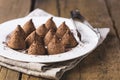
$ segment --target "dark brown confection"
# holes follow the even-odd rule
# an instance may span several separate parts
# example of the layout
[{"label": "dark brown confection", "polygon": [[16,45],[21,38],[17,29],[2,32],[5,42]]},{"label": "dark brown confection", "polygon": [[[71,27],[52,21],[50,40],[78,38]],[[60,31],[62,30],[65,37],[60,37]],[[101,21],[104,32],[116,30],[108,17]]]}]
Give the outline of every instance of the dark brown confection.
[{"label": "dark brown confection", "polygon": [[25,31],[26,35],[27,36],[35,30],[34,24],[33,23],[31,18],[29,21],[24,24],[23,29]]},{"label": "dark brown confection", "polygon": [[28,50],[28,54],[37,55],[45,55],[46,53],[46,51],[44,45],[37,41],[34,41],[31,45]]},{"label": "dark brown confection", "polygon": [[22,34],[20,35],[23,36],[24,40],[26,37],[26,35],[24,31],[20,25],[17,25],[16,29],[12,32],[10,36],[14,35],[17,31]]},{"label": "dark brown confection", "polygon": [[[10,38],[7,43],[8,47],[9,47],[16,50],[21,50],[26,48],[26,46],[23,34],[22,35],[20,30],[22,30],[18,28],[16,29],[15,30],[10,37]],[[13,33],[14,33],[14,34],[13,35]]]},{"label": "dark brown confection", "polygon": [[56,35],[60,38],[62,38],[64,34],[65,34],[67,30],[71,30],[69,28],[65,23],[64,21],[58,28],[56,32]]},{"label": "dark brown confection", "polygon": [[63,45],[67,48],[71,48],[77,46],[78,43],[73,35],[70,31],[71,30],[67,30],[67,31],[62,38],[62,41],[61,41]]},{"label": "dark brown confection", "polygon": [[47,46],[50,41],[53,37],[55,33],[56,32],[52,29],[50,29],[47,33],[44,39],[44,42],[46,46]]},{"label": "dark brown confection", "polygon": [[37,34],[42,37],[46,37],[45,36],[48,31],[46,27],[45,28],[45,24],[43,24],[37,28],[36,31]]},{"label": "dark brown confection", "polygon": [[52,17],[49,19],[48,19],[46,23],[45,24],[45,25],[48,30],[53,29],[56,31],[57,29],[56,25],[52,19],[54,18]]},{"label": "dark brown confection", "polygon": [[65,48],[60,42],[57,36],[55,34],[53,38],[49,43],[48,46],[47,50],[48,48],[48,54],[50,55],[57,54],[65,52]]},{"label": "dark brown confection", "polygon": [[33,42],[33,41],[37,40],[38,41],[41,43],[43,43],[43,39],[39,36],[37,35],[35,31],[33,31],[25,40],[27,47],[28,48]]}]

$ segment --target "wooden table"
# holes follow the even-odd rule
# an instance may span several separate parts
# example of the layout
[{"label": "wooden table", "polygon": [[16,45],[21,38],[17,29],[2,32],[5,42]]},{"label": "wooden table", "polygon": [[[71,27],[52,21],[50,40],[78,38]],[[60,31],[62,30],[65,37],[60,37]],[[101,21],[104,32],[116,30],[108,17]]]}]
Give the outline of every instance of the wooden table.
[{"label": "wooden table", "polygon": [[[41,8],[50,13],[57,16],[65,17],[69,18],[70,16],[70,11],[77,8],[78,9],[81,11],[82,15],[84,15],[89,22],[95,27],[109,27],[111,30],[105,41],[95,50],[83,60],[73,69],[69,71],[66,72],[63,76],[61,80],[120,80],[120,0],[31,0],[33,1],[29,0],[0,0],[0,23],[1,23],[8,20],[26,16],[29,12],[37,8]],[[18,72],[8,69],[4,67],[0,66],[0,80],[49,80],[32,76]]]}]

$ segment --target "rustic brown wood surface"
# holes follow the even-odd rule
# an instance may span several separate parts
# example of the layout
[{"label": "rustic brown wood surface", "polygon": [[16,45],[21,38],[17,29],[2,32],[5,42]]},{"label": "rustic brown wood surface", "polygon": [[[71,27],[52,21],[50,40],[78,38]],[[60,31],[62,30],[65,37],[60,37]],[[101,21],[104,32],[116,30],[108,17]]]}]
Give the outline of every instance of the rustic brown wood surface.
[{"label": "rustic brown wood surface", "polygon": [[12,0],[6,1],[4,0],[0,0],[0,23],[11,19],[20,18],[18,17],[23,17],[29,13],[31,5],[31,1],[30,0],[24,1],[26,0]]},{"label": "rustic brown wood surface", "polygon": [[[1,23],[8,20],[17,18],[22,17],[23,17],[29,13],[31,5],[31,1],[30,0],[24,1],[26,0],[11,0],[7,1],[3,0],[0,0],[0,23]],[[0,76],[0,80],[19,80],[19,79],[21,75],[20,74],[22,73],[14,71],[13,71],[3,67],[1,69]]]},{"label": "rustic brown wood surface", "polygon": [[[70,18],[70,11],[74,9],[79,9],[82,15],[84,15],[89,22],[95,27],[99,27],[103,28],[104,27],[108,27],[111,29],[109,34],[106,39],[102,44],[78,64],[76,67],[69,71],[65,72],[65,73],[61,79],[62,80],[119,80],[120,78],[120,26],[119,28],[120,22],[120,1],[118,0],[30,0],[7,0],[9,1],[4,0],[0,0],[0,23],[4,22],[5,21],[16,18],[23,17],[26,15],[31,11],[37,8],[40,8],[54,15],[63,17]],[[0,66],[0,80],[50,80],[36,77],[22,73],[11,70]]]}]

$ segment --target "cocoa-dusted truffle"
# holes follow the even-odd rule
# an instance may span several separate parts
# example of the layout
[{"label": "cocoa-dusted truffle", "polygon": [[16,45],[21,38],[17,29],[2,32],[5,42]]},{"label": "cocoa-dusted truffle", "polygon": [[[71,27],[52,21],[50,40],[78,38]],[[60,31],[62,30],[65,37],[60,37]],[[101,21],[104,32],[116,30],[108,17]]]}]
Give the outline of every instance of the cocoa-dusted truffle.
[{"label": "cocoa-dusted truffle", "polygon": [[62,42],[63,45],[67,48],[71,48],[77,46],[78,43],[73,35],[70,31],[71,30],[67,30],[63,37],[62,38],[61,42]]},{"label": "cocoa-dusted truffle", "polygon": [[46,51],[44,45],[42,44],[38,41],[34,41],[31,45],[28,50],[28,54],[37,55],[45,55],[46,53]]},{"label": "cocoa-dusted truffle", "polygon": [[14,35],[17,31],[22,34],[20,35],[23,36],[24,40],[26,37],[26,35],[24,31],[20,25],[17,25],[16,29],[10,34],[10,36]]},{"label": "cocoa-dusted truffle", "polygon": [[9,41],[8,39],[7,45],[11,48],[17,50],[25,49],[26,47],[26,46],[23,34],[20,32],[22,32],[20,27],[17,27],[11,35]]},{"label": "cocoa-dusted truffle", "polygon": [[46,27],[45,28],[45,24],[43,24],[37,28],[36,31],[37,34],[42,37],[46,37],[45,36],[48,31]]},{"label": "cocoa-dusted truffle", "polygon": [[65,52],[65,48],[60,42],[57,36],[55,34],[53,38],[49,43],[48,46],[48,54],[50,55],[57,54]]},{"label": "cocoa-dusted truffle", "polygon": [[43,39],[39,36],[37,35],[35,31],[33,31],[25,40],[27,47],[28,48],[33,42],[33,41],[37,40],[38,41],[41,43],[43,43]]},{"label": "cocoa-dusted truffle", "polygon": [[56,34],[59,38],[62,38],[64,34],[65,34],[67,30],[71,30],[69,28],[65,23],[64,21],[58,28]]},{"label": "cocoa-dusted truffle", "polygon": [[50,29],[46,35],[44,39],[44,42],[46,46],[47,46],[50,41],[53,37],[55,33],[55,30],[54,29]]},{"label": "cocoa-dusted truffle", "polygon": [[33,32],[35,29],[34,25],[31,18],[29,21],[24,24],[23,29],[25,32],[27,37],[31,32]]},{"label": "cocoa-dusted truffle", "polygon": [[48,30],[53,29],[56,31],[57,29],[56,25],[52,19],[54,18],[52,17],[49,19],[48,19],[46,23],[45,24],[45,25]]}]

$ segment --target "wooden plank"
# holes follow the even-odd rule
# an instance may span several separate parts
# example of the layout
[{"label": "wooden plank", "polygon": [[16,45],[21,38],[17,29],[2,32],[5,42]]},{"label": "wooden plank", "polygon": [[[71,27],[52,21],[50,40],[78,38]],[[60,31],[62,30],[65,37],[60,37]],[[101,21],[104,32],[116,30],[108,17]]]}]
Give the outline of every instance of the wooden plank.
[{"label": "wooden plank", "polygon": [[0,0],[0,23],[1,23],[8,20],[16,18],[23,17],[28,14],[30,9],[31,3],[30,2],[32,1],[28,0],[27,1],[25,0],[11,0],[7,1],[3,0]]},{"label": "wooden plank", "polygon": [[116,33],[118,34],[118,38],[120,42],[120,27],[119,29],[120,21],[120,15],[119,17],[120,13],[120,9],[119,11],[120,7],[120,1],[118,0],[106,0],[107,8],[108,6],[109,13],[112,18],[114,27],[116,31]]},{"label": "wooden plank", "polygon": [[28,80],[29,76],[26,74],[22,74],[22,76],[21,80]]},{"label": "wooden plank", "polygon": [[36,0],[35,7],[35,9],[38,8],[42,9],[54,15],[58,16],[58,12],[57,1],[55,0]]},{"label": "wooden plank", "polygon": [[26,74],[22,74],[22,76],[21,80],[40,80],[38,77],[32,76]]},{"label": "wooden plank", "polygon": [[[8,20],[17,18],[22,17],[23,17],[28,14],[30,10],[31,2],[30,0],[24,1],[26,0],[11,0],[7,1],[3,0],[0,0],[0,23],[1,23]],[[18,80],[19,78],[19,72],[13,71],[6,68],[2,67],[0,74],[0,80]]]},{"label": "wooden plank", "polygon": [[21,80],[48,80],[50,79],[41,78],[29,75],[25,74],[22,74],[22,76]]},{"label": "wooden plank", "polygon": [[0,66],[0,72],[2,67],[3,66]]},{"label": "wooden plank", "polygon": [[[98,47],[95,51],[85,58],[79,65],[80,65],[79,69],[74,69],[75,71],[74,70],[74,75],[72,75],[71,74],[73,74],[73,70],[69,71],[69,73],[65,74],[63,75],[65,75],[63,79],[68,80],[112,80],[119,80],[120,78],[119,73],[120,75],[120,63],[119,65],[120,59],[120,51],[119,49],[120,45],[118,44],[119,42],[116,35],[113,25],[112,20],[111,22],[111,17],[110,17],[105,3],[104,0],[59,0],[61,13],[60,13],[62,17],[69,17],[70,15],[69,16],[70,11],[77,8],[78,9],[81,11],[82,15],[84,15],[89,22],[95,27],[108,27],[112,30],[111,31],[109,35],[102,45]],[[79,72],[79,74],[75,74],[77,73],[78,70]],[[68,76],[70,75],[71,75],[72,76]]]},{"label": "wooden plank", "polygon": [[8,69],[7,75],[6,76],[4,80],[19,80],[19,73],[15,71]]},{"label": "wooden plank", "polygon": [[40,80],[38,77],[30,76],[28,80]]},{"label": "wooden plank", "polygon": [[2,67],[3,66],[0,66],[0,71]]},{"label": "wooden plank", "polygon": [[[70,16],[70,11],[75,9],[79,9],[82,15],[86,17],[89,22],[95,27],[107,27],[112,26],[111,20],[109,16],[107,11],[106,6],[103,0],[97,1],[91,0],[93,1],[79,0],[63,0],[65,1],[60,0],[60,8],[61,12],[60,10],[61,13],[60,13],[62,17],[66,17],[69,18]],[[96,7],[99,6],[101,7]],[[106,23],[109,22],[111,23]],[[106,9],[103,9],[104,8]]]},{"label": "wooden plank", "polygon": [[[64,74],[60,80],[80,80],[79,69],[80,65],[78,64],[77,66],[70,70],[64,73]],[[74,76],[74,77],[73,78],[73,76]]]},{"label": "wooden plank", "polygon": [[0,80],[4,80],[6,76],[7,70],[9,69],[7,69],[3,67],[2,66],[0,73]]}]

